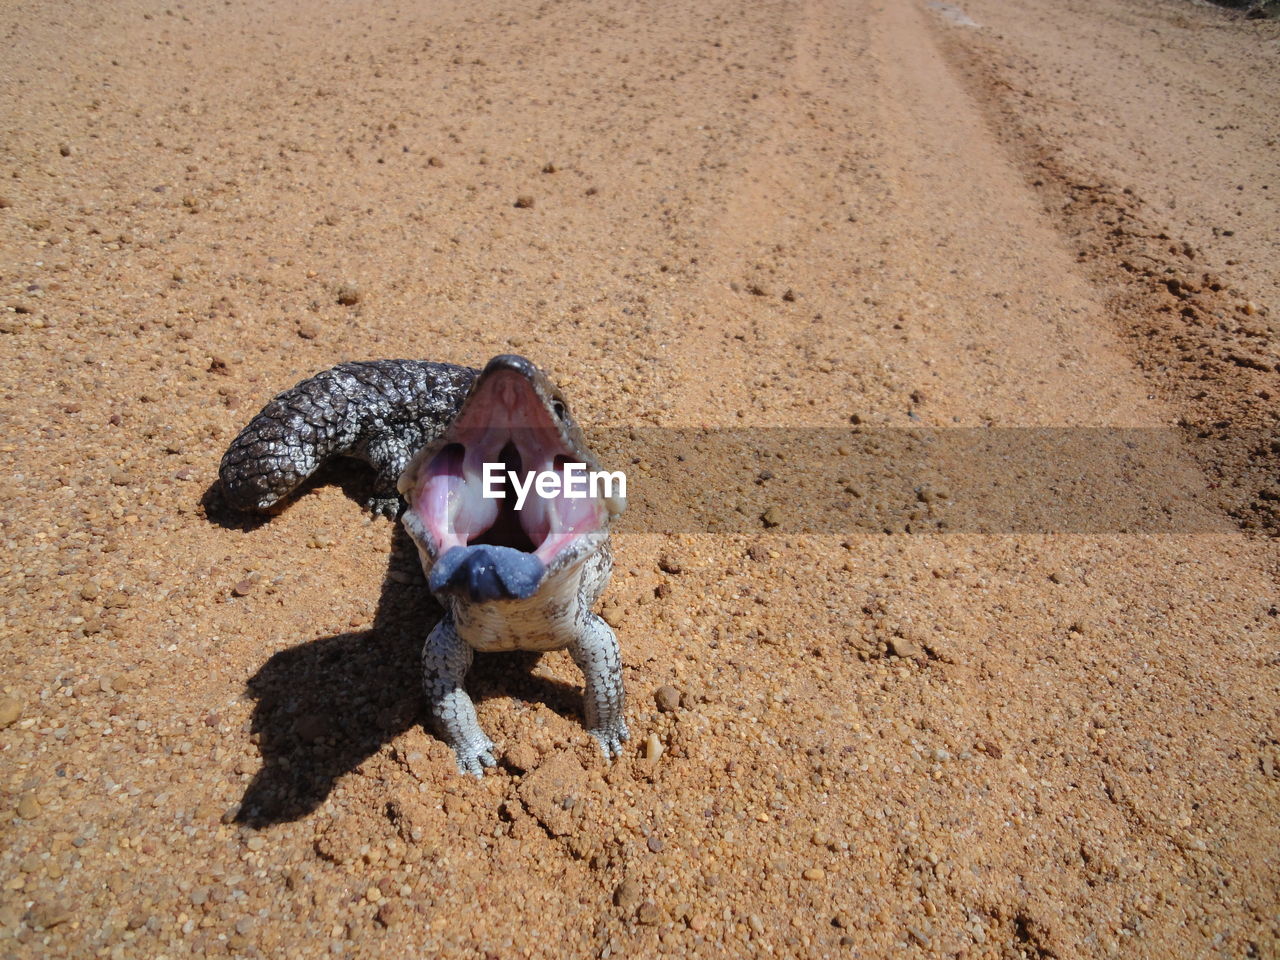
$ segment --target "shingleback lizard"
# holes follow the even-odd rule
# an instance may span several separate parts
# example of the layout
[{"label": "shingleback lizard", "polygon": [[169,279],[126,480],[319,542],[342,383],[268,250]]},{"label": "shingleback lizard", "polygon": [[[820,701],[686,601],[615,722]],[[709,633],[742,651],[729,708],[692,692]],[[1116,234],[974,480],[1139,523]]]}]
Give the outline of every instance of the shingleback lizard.
[{"label": "shingleback lizard", "polygon": [[568,462],[599,469],[560,392],[532,362],[517,355],[496,356],[482,371],[452,364],[399,360],[342,363],[276,396],[237,436],[222,459],[219,477],[226,501],[242,511],[273,512],[326,461],[339,456],[366,460],[377,473],[370,508],[394,516],[402,493],[408,505],[401,522],[417,546],[429,587],[444,607],[444,616],[427,637],[423,652],[424,686],[434,726],[454,751],[460,771],[478,776],[495,763],[494,745],[481,729],[463,682],[475,652],[567,649],[585,676],[585,725],[611,759],[627,739],[620,653],[614,632],[592,609],[608,581],[612,567],[607,525],[626,505],[621,497],[543,497],[533,487],[520,511],[509,483],[501,500],[483,497],[483,463],[498,463],[522,477],[546,471],[562,472]]}]

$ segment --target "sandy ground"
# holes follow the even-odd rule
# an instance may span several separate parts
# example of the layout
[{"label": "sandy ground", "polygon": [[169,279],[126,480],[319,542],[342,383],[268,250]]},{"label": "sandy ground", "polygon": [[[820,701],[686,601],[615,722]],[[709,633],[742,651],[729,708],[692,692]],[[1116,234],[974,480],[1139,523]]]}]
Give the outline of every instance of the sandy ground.
[{"label": "sandy ground", "polygon": [[[1280,293],[1280,25],[1175,0],[968,0],[960,6],[883,0],[382,2],[72,3],[8,3],[0,14],[0,363],[2,580],[0,956],[329,956],[1266,957],[1280,944],[1277,574],[1277,298]],[[656,531],[640,521],[698,487],[632,479],[637,513],[614,539],[620,564],[604,608],[622,638],[634,753],[607,767],[580,726],[580,679],[566,655],[482,658],[470,684],[505,763],[480,782],[458,776],[446,748],[423,728],[415,656],[434,616],[401,534],[352,502],[363,478],[335,475],[267,524],[240,523],[209,492],[223,448],[271,394],[340,360],[402,355],[477,364],[503,351],[524,352],[554,374],[611,460],[627,462],[627,428],[866,429],[1125,426],[1164,440],[1144,468],[1178,485],[1163,529],[948,530],[915,516],[867,530],[864,475],[850,474],[847,529],[765,528],[726,491],[729,526]],[[768,496],[795,509],[782,460]],[[651,733],[667,748],[655,764],[638,753]]]}]

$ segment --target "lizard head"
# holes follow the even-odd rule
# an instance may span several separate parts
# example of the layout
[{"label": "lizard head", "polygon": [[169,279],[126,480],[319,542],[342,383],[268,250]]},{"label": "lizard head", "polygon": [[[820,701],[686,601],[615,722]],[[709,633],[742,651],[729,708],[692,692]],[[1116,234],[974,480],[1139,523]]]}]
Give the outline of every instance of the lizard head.
[{"label": "lizard head", "polygon": [[479,374],[450,426],[415,456],[400,478],[399,490],[409,505],[402,522],[418,546],[433,592],[452,592],[475,602],[531,596],[546,577],[579,564],[603,544],[610,520],[626,507],[622,496],[584,482],[569,483],[571,474],[594,474],[600,469],[560,392],[530,360],[514,354],[494,357]]}]

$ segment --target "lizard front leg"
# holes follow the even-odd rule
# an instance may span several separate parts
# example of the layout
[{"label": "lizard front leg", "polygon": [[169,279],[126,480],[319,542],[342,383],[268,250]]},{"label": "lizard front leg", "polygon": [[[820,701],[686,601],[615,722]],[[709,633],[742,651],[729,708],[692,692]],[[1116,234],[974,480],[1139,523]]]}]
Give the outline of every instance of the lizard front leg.
[{"label": "lizard front leg", "polygon": [[494,745],[480,728],[473,703],[464,687],[465,677],[472,663],[473,651],[457,633],[451,615],[446,615],[429,634],[423,650],[424,686],[429,709],[438,733],[454,751],[459,771],[479,777],[483,775],[483,768],[495,766]]},{"label": "lizard front leg", "polygon": [[366,459],[376,472],[374,489],[364,505],[375,515],[382,515],[394,520],[399,512],[402,502],[397,489],[398,480],[416,450],[389,429],[377,434],[370,442],[365,452]]},{"label": "lizard front leg", "polygon": [[568,648],[573,660],[583,672],[585,682],[584,705],[585,722],[589,732],[599,743],[607,760],[621,755],[623,743],[630,738],[623,713],[624,703],[620,648],[614,632],[599,616],[588,614],[584,627]]}]

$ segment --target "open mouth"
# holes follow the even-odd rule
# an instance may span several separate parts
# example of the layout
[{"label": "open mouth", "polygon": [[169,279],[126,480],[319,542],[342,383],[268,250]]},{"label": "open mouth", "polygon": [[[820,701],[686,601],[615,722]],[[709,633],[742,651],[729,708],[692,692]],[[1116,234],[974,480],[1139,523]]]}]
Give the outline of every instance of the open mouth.
[{"label": "open mouth", "polygon": [[606,528],[612,507],[604,496],[582,496],[570,481],[570,473],[591,460],[577,444],[561,402],[542,396],[532,377],[542,376],[523,358],[511,358],[508,364],[491,363],[481,375],[449,431],[408,470],[402,483],[418,528],[427,538],[437,561],[430,580],[453,584],[478,575],[474,567],[517,577],[524,586],[517,590],[502,588],[505,595],[522,595],[547,572],[576,554],[575,545]]},{"label": "open mouth", "polygon": [[[489,431],[469,443],[449,442],[429,462],[420,478],[420,494],[414,506],[442,555],[457,546],[487,545],[505,547],[534,555],[546,566],[577,537],[603,529],[607,514],[600,500],[567,497],[566,464],[582,462],[548,444],[542,431],[520,431],[505,436],[501,431]],[[549,497],[537,494],[536,476],[551,472],[561,477],[558,492]],[[530,491],[518,510],[517,484]],[[486,490],[500,492],[500,496],[486,496]]]}]

